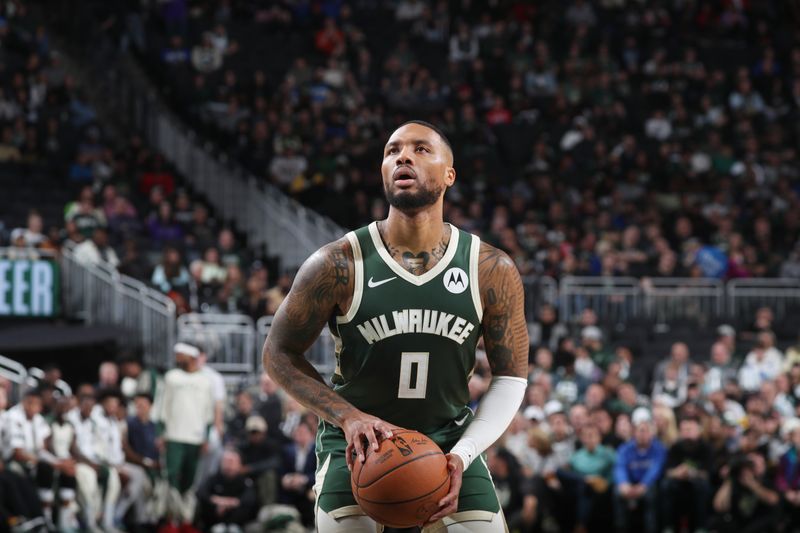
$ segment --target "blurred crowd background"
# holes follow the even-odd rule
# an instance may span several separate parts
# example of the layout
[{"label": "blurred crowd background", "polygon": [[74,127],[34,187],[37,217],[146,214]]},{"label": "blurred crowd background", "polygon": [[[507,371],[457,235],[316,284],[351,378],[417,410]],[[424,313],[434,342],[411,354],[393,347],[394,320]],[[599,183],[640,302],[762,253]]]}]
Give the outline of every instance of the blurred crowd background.
[{"label": "blurred crowd background", "polygon": [[[215,148],[296,199],[350,229],[386,215],[377,161],[389,131],[407,118],[426,118],[444,129],[454,146],[458,181],[446,198],[446,219],[510,253],[523,275],[736,278],[761,277],[800,278],[800,165],[800,49],[797,1],[755,0],[386,1],[88,0],[72,15],[59,2],[0,1],[0,187],[0,244],[12,258],[70,251],[84,264],[107,264],[166,293],[182,312],[241,312],[256,318],[274,313],[293,281],[272,250],[256,249],[156,151],[135,132],[120,133],[97,112],[75,57],[59,52],[58,34],[80,35],[107,58],[130,52],[136,57],[180,117]],[[799,351],[796,325],[766,308],[700,329],[689,323],[661,334],[658,348],[643,354],[634,328],[613,330],[589,309],[574,321],[561,320],[559,308],[543,305],[531,320],[530,383],[524,405],[505,437],[488,452],[488,462],[512,531],[793,531],[800,527]],[[221,383],[205,363],[201,341],[197,357],[180,352],[181,376],[213,391],[209,433],[177,441],[163,418],[164,369],[144,368],[134,353],[110,357],[92,384],[60,383],[58,367],[49,368],[23,392],[4,383],[1,394],[0,529],[43,523],[67,529],[200,528],[309,528],[315,420],[263,375],[258,383]],[[187,445],[185,471],[163,460],[169,442]],[[476,404],[488,385],[488,368],[481,362],[470,386]]]}]

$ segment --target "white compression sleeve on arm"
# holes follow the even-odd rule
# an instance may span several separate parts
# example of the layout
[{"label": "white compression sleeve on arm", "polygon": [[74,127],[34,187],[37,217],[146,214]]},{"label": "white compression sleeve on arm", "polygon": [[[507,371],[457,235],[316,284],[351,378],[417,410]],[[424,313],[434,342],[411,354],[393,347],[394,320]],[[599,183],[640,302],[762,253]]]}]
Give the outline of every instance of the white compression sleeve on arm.
[{"label": "white compression sleeve on arm", "polygon": [[472,461],[496,441],[505,431],[513,419],[522,401],[528,383],[526,379],[512,376],[498,376],[493,378],[489,388],[479,404],[475,416],[460,439],[449,452],[458,456],[462,459],[465,472]]}]

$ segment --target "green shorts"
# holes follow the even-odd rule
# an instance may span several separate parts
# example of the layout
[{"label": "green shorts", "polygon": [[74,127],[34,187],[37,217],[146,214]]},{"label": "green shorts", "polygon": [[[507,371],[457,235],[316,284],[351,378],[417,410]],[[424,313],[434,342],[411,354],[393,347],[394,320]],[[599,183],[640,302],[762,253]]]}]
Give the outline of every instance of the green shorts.
[{"label": "green shorts", "polygon": [[[346,507],[357,505],[351,490],[350,475],[345,458],[346,439],[340,429],[322,420],[318,430],[316,446],[317,464],[315,488],[318,506],[327,513]],[[478,510],[496,513],[501,509],[484,456],[482,454],[477,460],[473,461],[463,476],[457,512]],[[442,442],[433,435],[429,435],[446,453],[457,443],[457,438]]]}]

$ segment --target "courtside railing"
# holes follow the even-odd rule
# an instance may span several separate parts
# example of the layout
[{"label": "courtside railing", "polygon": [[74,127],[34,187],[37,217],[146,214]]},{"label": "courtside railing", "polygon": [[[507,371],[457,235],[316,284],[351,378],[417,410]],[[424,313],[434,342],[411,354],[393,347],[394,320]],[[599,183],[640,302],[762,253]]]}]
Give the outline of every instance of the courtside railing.
[{"label": "courtside railing", "polygon": [[108,264],[80,264],[71,252],[65,250],[62,255],[61,265],[62,279],[62,300],[66,316],[82,319],[86,324],[114,325],[124,329],[129,333],[119,337],[118,342],[121,347],[141,350],[146,364],[154,366],[169,366],[176,332],[176,316],[174,303],[163,294],[130,277],[121,274]]},{"label": "courtside railing", "polygon": [[209,364],[219,371],[225,373],[251,373],[255,371],[256,341],[256,329],[253,320],[248,315],[211,313],[206,314],[194,313],[189,313],[179,316],[177,324],[178,328],[177,335],[178,340],[188,342],[196,345],[205,351],[209,359]]}]

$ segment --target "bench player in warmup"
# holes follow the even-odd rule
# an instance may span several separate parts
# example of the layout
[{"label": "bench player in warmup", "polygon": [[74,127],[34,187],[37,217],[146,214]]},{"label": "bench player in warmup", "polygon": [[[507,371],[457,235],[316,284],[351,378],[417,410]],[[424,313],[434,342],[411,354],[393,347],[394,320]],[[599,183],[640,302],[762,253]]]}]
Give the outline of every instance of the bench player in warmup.
[{"label": "bench player in warmup", "polygon": [[[443,133],[430,123],[412,120],[394,131],[385,146],[381,170],[385,193],[390,207],[388,217],[357,230],[315,252],[300,269],[291,290],[276,314],[264,348],[264,368],[286,391],[321,418],[317,437],[316,520],[319,532],[376,532],[378,525],[361,511],[350,491],[351,460],[364,460],[367,445],[377,451],[379,439],[391,436],[393,428],[402,427],[426,433],[446,452],[452,487],[424,529],[454,532],[500,532],[508,530],[482,454],[505,430],[520,406],[527,383],[528,334],[523,309],[524,292],[518,271],[508,255],[443,220],[443,194],[456,180],[451,146]],[[336,342],[337,365],[331,390],[303,355],[327,324]],[[468,383],[475,363],[475,348],[482,334],[493,378],[475,413],[469,409]]]}]

